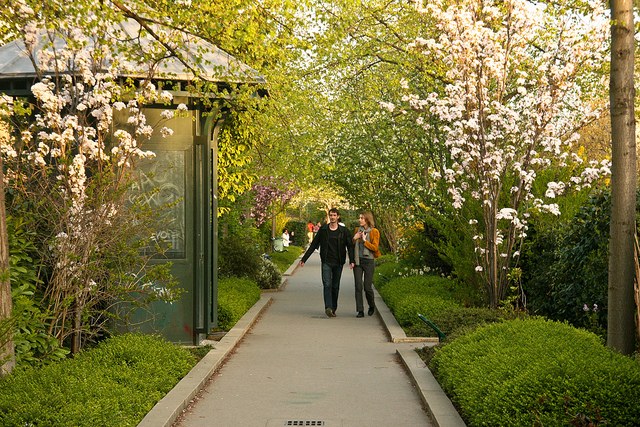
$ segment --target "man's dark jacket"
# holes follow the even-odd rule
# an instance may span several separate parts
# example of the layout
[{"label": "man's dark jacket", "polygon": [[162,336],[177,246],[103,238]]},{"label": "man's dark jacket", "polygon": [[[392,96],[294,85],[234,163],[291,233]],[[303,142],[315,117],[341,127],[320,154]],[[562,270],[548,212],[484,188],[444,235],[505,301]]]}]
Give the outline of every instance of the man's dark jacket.
[{"label": "man's dark jacket", "polygon": [[[321,262],[325,263],[327,258],[328,242],[329,224],[323,224],[320,228],[313,239],[309,247],[301,260],[304,264],[318,246],[320,249]],[[344,226],[338,225],[339,237],[338,241],[339,253],[338,259],[341,260],[341,265],[345,264],[346,257],[348,253],[350,263],[354,263],[354,245],[349,232]]]}]

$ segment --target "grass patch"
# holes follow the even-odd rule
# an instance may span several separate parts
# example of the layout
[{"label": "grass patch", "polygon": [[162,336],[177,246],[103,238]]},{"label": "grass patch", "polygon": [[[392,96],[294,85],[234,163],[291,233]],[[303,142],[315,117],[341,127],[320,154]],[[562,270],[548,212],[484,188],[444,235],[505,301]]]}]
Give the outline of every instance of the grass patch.
[{"label": "grass patch", "polygon": [[297,246],[289,246],[286,251],[282,252],[273,252],[270,254],[271,260],[278,268],[281,273],[284,273],[297,259],[303,252],[305,250],[301,247]]}]

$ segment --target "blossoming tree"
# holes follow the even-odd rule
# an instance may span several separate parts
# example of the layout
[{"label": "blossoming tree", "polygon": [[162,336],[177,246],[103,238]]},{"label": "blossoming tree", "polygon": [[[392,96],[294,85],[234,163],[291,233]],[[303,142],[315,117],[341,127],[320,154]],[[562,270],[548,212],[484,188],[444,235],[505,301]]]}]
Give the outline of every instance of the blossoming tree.
[{"label": "blossoming tree", "polygon": [[[81,349],[82,335],[97,331],[108,318],[106,308],[134,292],[169,300],[173,297],[168,290],[144,285],[151,277],[142,273],[144,264],[132,270],[117,258],[126,259],[124,242],[135,248],[131,227],[142,218],[140,211],[126,207],[124,197],[130,181],[131,170],[137,160],[153,157],[154,153],[141,149],[142,143],[156,131],[164,136],[172,134],[172,129],[157,124],[157,129],[147,122],[141,107],[151,103],[169,103],[172,99],[171,94],[159,90],[147,79],[137,88],[117,83],[120,68],[111,39],[114,21],[91,19],[91,12],[86,19],[91,23],[83,27],[71,17],[57,20],[55,28],[48,25],[48,14],[34,10],[23,1],[12,6],[21,23],[22,45],[33,65],[38,78],[31,88],[34,101],[15,99],[2,105],[5,115],[20,132],[14,132],[11,140],[1,147],[6,162],[9,184],[13,190],[13,203],[20,202],[42,221],[37,223],[45,250],[40,253],[46,268],[46,287],[42,290],[50,318],[48,333],[58,338],[61,343],[70,337],[72,353]],[[125,116],[127,125],[114,129],[116,113]],[[163,116],[169,120],[172,111]]]},{"label": "blossoming tree", "polygon": [[[602,175],[609,173],[609,162],[587,163],[573,151],[580,128],[598,115],[603,105],[596,96],[605,86],[601,67],[606,59],[608,20],[600,1],[539,3],[517,0],[479,2],[471,0],[453,1],[418,2],[416,9],[438,29],[433,37],[416,39],[408,48],[421,53],[439,69],[443,70],[441,89],[427,94],[413,93],[409,82],[404,83],[405,96],[402,108],[422,112],[417,123],[426,130],[438,125],[450,159],[432,174],[446,183],[453,207],[460,213],[466,204],[480,205],[481,216],[466,218],[477,231],[474,237],[477,270],[486,285],[491,306],[496,307],[506,294],[510,269],[518,256],[517,243],[526,236],[527,220],[532,210],[559,215],[560,211],[555,199],[566,191],[588,187]],[[551,177],[544,173],[550,168],[564,172]],[[399,106],[383,104],[388,110]]]},{"label": "blossoming tree", "polygon": [[[137,160],[154,155],[141,147],[150,134],[170,135],[173,131],[161,123],[148,123],[142,111],[145,105],[171,103],[170,96],[152,83],[163,60],[173,58],[194,76],[187,90],[208,94],[200,99],[206,104],[215,97],[223,102],[228,116],[224,128],[236,131],[223,133],[220,150],[225,160],[219,164],[223,198],[231,199],[249,188],[242,170],[251,160],[247,152],[260,144],[263,131],[253,116],[262,102],[253,85],[244,85],[241,73],[221,86],[198,75],[201,67],[209,65],[203,46],[186,52],[184,38],[196,35],[258,68],[262,65],[279,62],[289,54],[291,33],[288,29],[298,6],[287,0],[215,2],[204,0],[182,0],[167,2],[149,2],[142,0],[76,1],[72,2],[19,0],[0,8],[0,43],[18,40],[39,73],[32,90],[34,98],[25,103],[18,99],[2,104],[5,119],[24,132],[13,132],[11,141],[3,145],[3,154],[9,163],[11,185],[33,204],[28,207],[43,215],[43,252],[52,271],[47,271],[47,282],[60,284],[56,291],[46,290],[52,307],[61,309],[51,322],[51,329],[61,340],[74,334],[74,350],[78,350],[78,320],[93,327],[101,321],[85,311],[95,302],[107,307],[114,299],[104,291],[105,271],[98,268],[98,259],[111,261],[112,270],[123,272],[118,285],[130,283],[139,289],[150,290],[139,279],[125,278],[125,268],[115,268],[117,255],[109,244],[130,242],[125,225],[136,226],[137,233],[145,223],[135,209],[128,209],[130,217],[124,217],[123,194],[130,172]],[[118,31],[126,21],[137,23],[140,29],[136,35]],[[137,80],[124,79],[133,66],[138,66]],[[126,126],[116,125],[115,116],[126,121]],[[171,120],[171,111],[166,111],[162,120]]]}]

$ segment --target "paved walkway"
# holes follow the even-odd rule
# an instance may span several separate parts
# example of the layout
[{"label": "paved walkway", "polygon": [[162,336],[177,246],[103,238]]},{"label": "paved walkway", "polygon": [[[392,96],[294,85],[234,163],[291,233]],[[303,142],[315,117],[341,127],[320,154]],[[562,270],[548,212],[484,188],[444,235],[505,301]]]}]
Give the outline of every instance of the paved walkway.
[{"label": "paved walkway", "polygon": [[[353,276],[347,265],[343,272],[337,317],[329,318],[324,314],[319,256],[315,253],[302,268],[297,268],[282,291],[264,294],[261,302],[234,327],[180,384],[147,415],[140,426],[169,426],[176,420],[173,427],[248,427],[305,426],[345,427],[424,426],[464,425],[423,364],[412,350],[417,344],[392,342],[385,321],[391,314],[378,296],[380,312],[371,317],[356,318]],[[421,378],[416,379],[412,373],[416,368]],[[245,317],[256,319],[255,323]]]}]

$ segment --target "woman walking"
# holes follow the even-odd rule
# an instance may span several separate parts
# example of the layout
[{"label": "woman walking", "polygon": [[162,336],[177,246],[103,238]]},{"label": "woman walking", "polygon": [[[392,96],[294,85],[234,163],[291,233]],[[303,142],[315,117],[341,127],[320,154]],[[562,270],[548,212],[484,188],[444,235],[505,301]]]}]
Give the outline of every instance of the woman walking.
[{"label": "woman walking", "polygon": [[375,265],[375,259],[380,255],[379,248],[380,233],[375,227],[373,216],[371,212],[362,212],[359,216],[359,227],[355,229],[355,234],[353,238],[355,253],[355,265],[353,269],[355,280],[355,292],[357,317],[364,317],[364,309],[362,292],[363,288],[368,305],[368,315],[371,316],[375,313],[375,305],[373,287],[373,276]]}]

